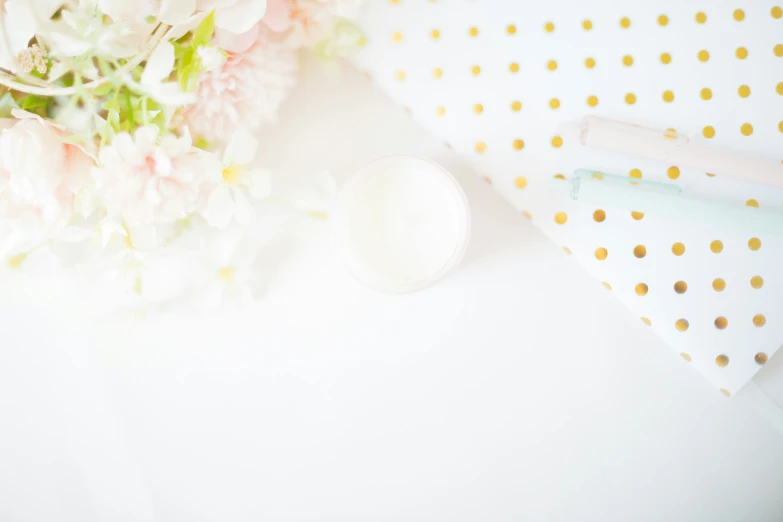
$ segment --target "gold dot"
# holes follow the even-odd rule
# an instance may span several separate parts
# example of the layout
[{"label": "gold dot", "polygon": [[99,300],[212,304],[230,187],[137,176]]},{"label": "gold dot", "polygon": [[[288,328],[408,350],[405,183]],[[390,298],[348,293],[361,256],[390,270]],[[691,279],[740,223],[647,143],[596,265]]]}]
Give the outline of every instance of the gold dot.
[{"label": "gold dot", "polygon": [[648,326],[651,326],[652,324],[650,320],[646,317],[641,317],[642,322]]},{"label": "gold dot", "polygon": [[708,61],[710,56],[708,51],[704,50],[700,50],[698,54],[698,58],[701,62],[705,62]]},{"label": "gold dot", "polygon": [[748,50],[744,47],[738,47],[735,52],[735,56],[739,59],[742,60],[746,59],[748,55]]},{"label": "gold dot", "polygon": [[710,250],[714,253],[718,253],[722,252],[723,248],[723,244],[722,241],[718,240],[713,240],[710,244]]},{"label": "gold dot", "polygon": [[764,315],[762,314],[755,314],[752,320],[753,324],[757,327],[763,327],[766,323],[766,319]]},{"label": "gold dot", "polygon": [[523,149],[525,145],[524,141],[520,139],[515,139],[513,142],[513,148],[518,151]]},{"label": "gold dot", "polygon": [[636,103],[636,95],[632,93],[629,93],[625,95],[625,103],[629,105],[632,105]]},{"label": "gold dot", "polygon": [[736,9],[733,14],[733,18],[737,21],[741,21],[745,19],[745,14],[743,10],[739,9]]},{"label": "gold dot", "polygon": [[698,24],[703,24],[706,22],[707,18],[706,14],[702,12],[698,12],[695,17]]},{"label": "gold dot", "polygon": [[436,114],[439,116],[444,116],[446,112],[446,110],[444,106],[438,106],[436,109]]},{"label": "gold dot", "polygon": [[556,148],[558,148],[562,146],[563,145],[563,141],[562,137],[558,136],[554,136],[551,141],[551,145]]},{"label": "gold dot", "polygon": [[751,95],[750,94],[751,92],[749,86],[745,85],[741,85],[738,89],[738,93],[740,97],[746,98]]},{"label": "gold dot", "polygon": [[469,36],[474,37],[476,37],[477,36],[479,32],[477,28],[475,27],[471,27],[469,30]]},{"label": "gold dot", "polygon": [[582,22],[582,26],[584,30],[588,31],[592,29],[593,25],[591,20],[587,19]]},{"label": "gold dot", "polygon": [[587,102],[588,106],[592,107],[596,107],[598,104],[598,99],[596,96],[592,95],[588,97]]},{"label": "gold dot", "polygon": [[514,183],[517,189],[522,189],[526,188],[528,182],[526,178],[522,176],[519,176],[515,179]]},{"label": "gold dot", "polygon": [[491,178],[487,176],[485,176],[481,178],[488,184],[492,185],[492,183],[493,183]]},{"label": "gold dot", "polygon": [[759,365],[764,365],[768,361],[768,357],[766,353],[762,352],[758,352],[754,357],[754,361]]},{"label": "gold dot", "polygon": [[477,115],[482,113],[484,109],[482,104],[475,104],[473,108],[474,113],[477,114]]},{"label": "gold dot", "polygon": [[620,20],[620,26],[625,29],[629,28],[631,24],[630,18],[624,17]]},{"label": "gold dot", "polygon": [[440,38],[441,34],[439,30],[437,29],[435,29],[431,31],[430,35],[432,39],[437,40]]},{"label": "gold dot", "polygon": [[567,178],[562,174],[558,174],[560,173],[554,175],[555,180],[556,179],[564,180]]},{"label": "gold dot", "polygon": [[663,100],[668,103],[672,102],[674,99],[674,94],[672,91],[668,90],[663,93]]},{"label": "gold dot", "polygon": [[684,244],[680,242],[677,242],[672,245],[672,253],[676,256],[682,256],[685,252],[686,249]]},{"label": "gold dot", "polygon": [[441,78],[443,75],[443,70],[440,68],[435,68],[433,71],[433,76],[437,79]]},{"label": "gold dot", "polygon": [[684,352],[681,352],[680,355],[685,361],[690,362],[692,361],[692,359],[690,355]]},{"label": "gold dot", "polygon": [[783,44],[777,44],[773,49],[773,51],[776,57],[783,57]]},{"label": "gold dot", "polygon": [[711,89],[707,88],[703,88],[700,93],[701,98],[704,100],[710,100],[712,97],[712,93]]},{"label": "gold dot", "polygon": [[477,76],[481,73],[481,68],[479,65],[475,65],[471,67],[471,71],[472,75]]},{"label": "gold dot", "polygon": [[545,31],[549,33],[553,32],[555,29],[555,25],[551,22],[547,22],[544,27]]},{"label": "gold dot", "polygon": [[643,219],[645,214],[642,212],[637,211],[633,211],[632,210],[631,215],[633,219],[638,221],[642,219]]},{"label": "gold dot", "polygon": [[668,24],[669,20],[667,16],[665,15],[660,15],[657,20],[658,24],[661,26],[665,26]]},{"label": "gold dot", "polygon": [[725,367],[729,364],[729,360],[728,356],[721,354],[716,357],[715,362],[717,366],[721,367]]},{"label": "gold dot", "polygon": [[710,126],[705,126],[702,131],[703,136],[708,139],[712,139],[715,135],[715,131],[714,127]]},{"label": "gold dot", "polygon": [[508,34],[511,35],[515,34],[517,31],[517,29],[515,25],[511,24],[509,25],[508,25],[506,29]]},{"label": "gold dot", "polygon": [[612,290],[612,289],[611,285],[607,282],[602,282],[602,285],[608,290]]},{"label": "gold dot", "polygon": [[647,284],[643,283],[638,283],[635,287],[635,293],[640,296],[644,296],[647,295],[649,289]]},{"label": "gold dot", "polygon": [[594,221],[599,222],[603,222],[606,218],[606,214],[604,210],[599,209],[594,211],[593,216]]},{"label": "gold dot", "polygon": [[683,294],[687,292],[688,286],[686,282],[684,281],[677,281],[674,285],[674,291],[679,294]]},{"label": "gold dot", "polygon": [[516,100],[511,103],[511,109],[516,112],[520,111],[522,109],[522,105],[520,101],[519,101]]},{"label": "gold dot", "polygon": [[522,213],[528,220],[532,220],[532,215],[529,211],[525,210]]},{"label": "gold dot", "polygon": [[720,330],[724,330],[728,325],[728,321],[725,317],[721,316],[719,316],[714,320],[714,324],[716,328]]},{"label": "gold dot", "polygon": [[631,170],[630,169],[629,176],[633,178],[640,179],[642,178],[642,173],[640,169],[636,168],[635,168]]},{"label": "gold dot", "polygon": [[554,60],[550,60],[547,64],[547,68],[551,71],[555,71],[556,70],[558,66],[556,61]]},{"label": "gold dot", "polygon": [[600,247],[595,250],[595,254],[594,254],[597,259],[602,261],[606,259],[608,255],[608,252],[606,248]]},{"label": "gold dot", "polygon": [[557,212],[554,217],[555,222],[558,224],[562,225],[566,223],[568,218],[567,214],[566,213],[561,211],[562,212]]},{"label": "gold dot", "polygon": [[559,108],[560,107],[560,103],[559,99],[555,98],[553,98],[549,101],[549,105],[551,109],[555,110]]},{"label": "gold dot", "polygon": [[401,42],[403,39],[403,35],[401,32],[397,31],[392,34],[392,40],[395,42]]},{"label": "gold dot", "polygon": [[770,11],[771,16],[776,19],[781,19],[783,16],[783,9],[779,6],[774,6]]},{"label": "gold dot", "polygon": [[644,245],[638,245],[634,247],[633,252],[634,256],[641,259],[645,257],[647,253],[646,248]]},{"label": "gold dot", "polygon": [[750,250],[754,251],[758,251],[761,247],[761,241],[760,239],[756,237],[752,237],[748,242],[748,246]]},{"label": "gold dot", "polygon": [[678,331],[683,332],[689,329],[689,322],[685,319],[679,319],[675,322],[675,326]]},{"label": "gold dot", "polygon": [[759,202],[755,199],[749,199],[745,202],[745,206],[749,207],[758,208],[759,208]]},{"label": "gold dot", "polygon": [[485,152],[487,147],[485,142],[481,141],[477,141],[475,145],[475,151],[480,154],[484,153]]},{"label": "gold dot", "polygon": [[712,284],[714,290],[718,292],[722,292],[725,289],[726,285],[725,281],[721,278],[715,278]]},{"label": "gold dot", "polygon": [[724,388],[720,388],[720,391],[724,396],[729,397],[730,397],[731,393],[726,389]]},{"label": "gold dot", "polygon": [[751,278],[750,282],[751,286],[755,289],[760,289],[764,286],[764,281],[762,277],[757,275]]},{"label": "gold dot", "polygon": [[680,177],[680,169],[676,166],[672,166],[668,168],[667,172],[667,176],[672,180],[677,179]]},{"label": "gold dot", "polygon": [[572,251],[567,246],[563,246],[562,248],[565,253],[569,255],[572,255]]},{"label": "gold dot", "polygon": [[519,65],[516,63],[512,62],[509,66],[509,69],[511,73],[517,73],[519,70]]},{"label": "gold dot", "polygon": [[405,72],[400,70],[395,73],[395,78],[399,81],[404,81],[406,77],[406,73]]},{"label": "gold dot", "polygon": [[585,67],[589,69],[591,69],[595,67],[596,63],[595,59],[591,57],[588,57],[585,61]]},{"label": "gold dot", "polygon": [[660,61],[664,64],[668,64],[670,63],[672,58],[670,54],[665,52],[660,55]]},{"label": "gold dot", "polygon": [[715,177],[716,175],[712,173],[705,173],[706,176],[711,177]]},{"label": "gold dot", "polygon": [[783,133],[783,120],[779,122],[778,126],[778,130],[782,133]]},{"label": "gold dot", "polygon": [[629,55],[625,55],[622,60],[624,66],[628,67],[632,66],[634,62],[633,57]]}]

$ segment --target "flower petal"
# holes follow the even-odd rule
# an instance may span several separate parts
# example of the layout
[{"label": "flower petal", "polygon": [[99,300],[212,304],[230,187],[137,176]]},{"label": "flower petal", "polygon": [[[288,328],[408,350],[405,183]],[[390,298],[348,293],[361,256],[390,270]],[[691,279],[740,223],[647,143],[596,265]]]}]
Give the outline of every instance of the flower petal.
[{"label": "flower petal", "polygon": [[234,197],[234,212],[238,223],[242,225],[247,225],[254,214],[253,208],[245,195],[239,190],[235,190],[233,195]]},{"label": "flower petal", "polygon": [[249,190],[252,197],[256,199],[261,199],[265,198],[270,194],[272,189],[271,182],[271,172],[267,169],[252,169],[249,175],[251,184]]},{"label": "flower petal", "polygon": [[160,11],[158,17],[160,21],[173,26],[185,22],[194,12],[196,8],[196,0],[162,0]]},{"label": "flower petal", "polygon": [[249,31],[239,34],[235,34],[227,30],[217,27],[215,31],[215,42],[218,47],[230,53],[242,53],[248,50],[258,39],[260,31],[260,25],[256,23]]},{"label": "flower petal", "polygon": [[282,32],[286,30],[290,24],[291,8],[288,0],[267,0],[267,9],[262,21],[270,30],[277,32]]},{"label": "flower petal", "polygon": [[254,137],[244,130],[236,130],[233,134],[226,148],[224,156],[224,163],[226,166],[237,165],[247,165],[254,159],[258,143]]},{"label": "flower petal", "polygon": [[215,26],[239,35],[248,31],[263,18],[266,12],[267,0],[237,0],[234,4],[223,7],[218,7],[215,12]]},{"label": "flower petal", "polygon": [[141,77],[141,83],[144,85],[150,85],[159,84],[171,74],[175,63],[175,50],[173,45],[168,41],[161,41],[148,58],[147,62]]},{"label": "flower petal", "polygon": [[210,196],[203,214],[209,225],[219,228],[226,228],[230,222],[234,214],[234,199],[229,187],[223,184],[219,184],[214,190]]}]

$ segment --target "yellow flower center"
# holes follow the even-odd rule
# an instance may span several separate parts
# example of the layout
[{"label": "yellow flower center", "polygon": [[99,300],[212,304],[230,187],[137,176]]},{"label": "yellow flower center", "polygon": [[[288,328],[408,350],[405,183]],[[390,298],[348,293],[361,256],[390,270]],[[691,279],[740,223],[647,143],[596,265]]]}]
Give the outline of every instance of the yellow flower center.
[{"label": "yellow flower center", "polygon": [[235,267],[225,267],[218,269],[217,274],[218,278],[223,281],[227,283],[233,281],[235,272]]},{"label": "yellow flower center", "polygon": [[227,184],[232,185],[238,183],[245,173],[245,165],[239,164],[234,164],[236,165],[231,165],[223,169],[222,174],[223,179]]}]

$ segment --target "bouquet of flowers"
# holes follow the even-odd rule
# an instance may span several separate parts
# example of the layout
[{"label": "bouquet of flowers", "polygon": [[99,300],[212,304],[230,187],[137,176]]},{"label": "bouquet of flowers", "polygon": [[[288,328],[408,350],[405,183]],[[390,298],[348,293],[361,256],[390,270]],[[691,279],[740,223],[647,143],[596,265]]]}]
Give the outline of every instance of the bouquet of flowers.
[{"label": "bouquet of flowers", "polygon": [[[310,49],[323,59],[340,56],[362,43],[362,36],[350,21],[362,0],[0,0],[0,259],[5,269],[22,267],[32,252],[47,250],[67,262],[122,282],[131,292],[142,296],[151,260],[178,254],[190,264],[195,250],[205,255],[205,278],[226,283],[206,293],[213,304],[241,278],[241,292],[255,294],[254,267],[258,249],[242,247],[248,230],[258,226],[259,206],[271,191],[271,173],[253,166],[257,143],[252,131],[275,120],[278,109],[295,83],[300,49]],[[240,262],[232,262],[231,257],[248,250]]]}]

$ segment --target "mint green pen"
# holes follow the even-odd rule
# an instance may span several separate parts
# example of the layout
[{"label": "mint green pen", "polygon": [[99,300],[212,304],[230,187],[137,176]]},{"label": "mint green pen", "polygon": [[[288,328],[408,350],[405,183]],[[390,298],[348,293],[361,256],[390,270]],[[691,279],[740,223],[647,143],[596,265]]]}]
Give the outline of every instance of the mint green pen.
[{"label": "mint green pen", "polygon": [[764,234],[783,236],[783,212],[713,201],[687,195],[679,186],[670,183],[650,181],[581,169],[574,172],[574,176],[571,180],[553,179],[553,186],[556,190],[567,193],[572,199],[597,206],[618,208],[641,211],[651,215],[658,215],[668,218],[737,229],[757,235]]}]

